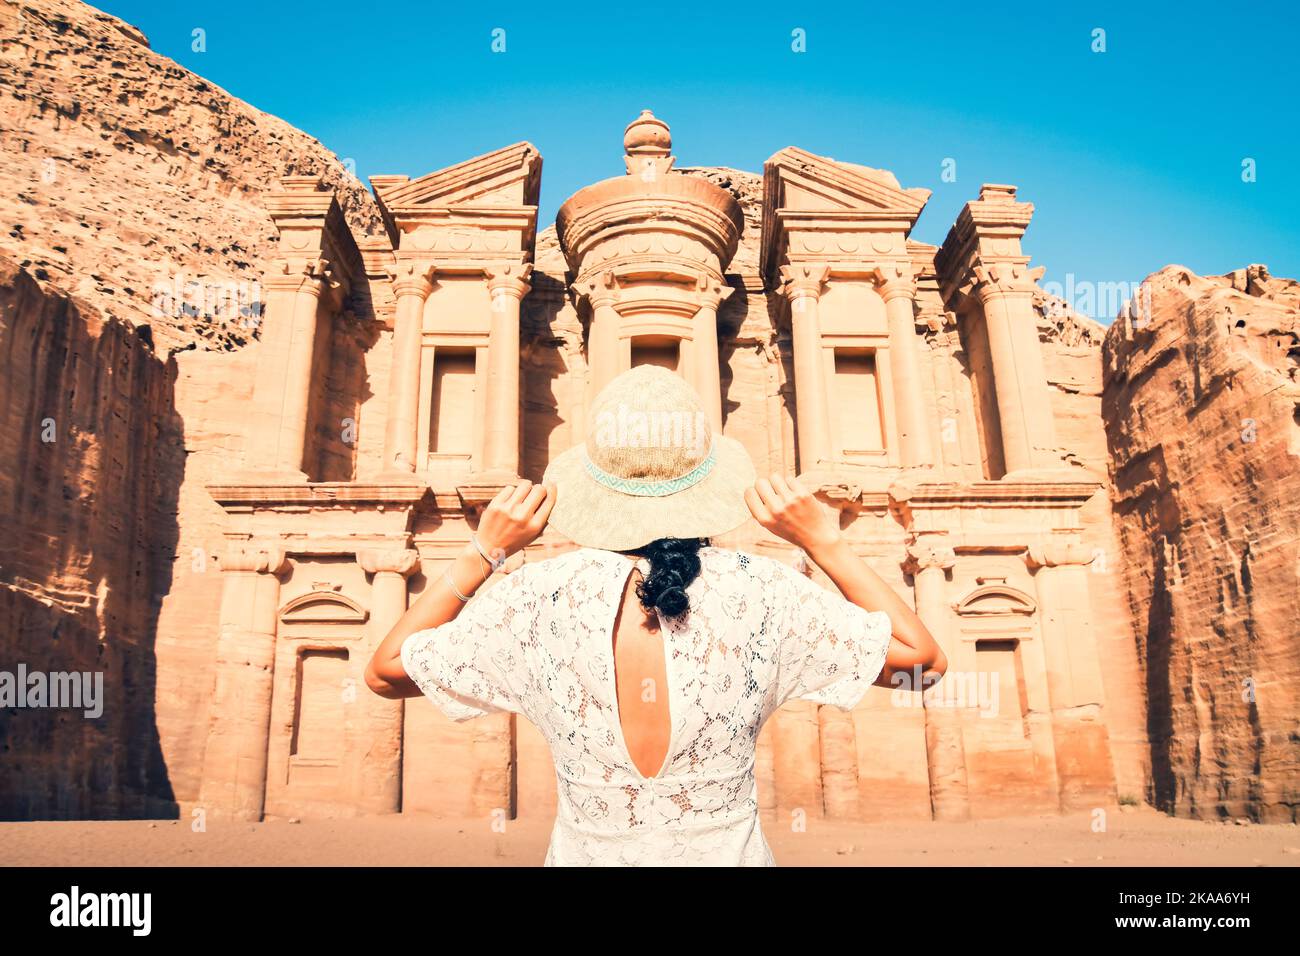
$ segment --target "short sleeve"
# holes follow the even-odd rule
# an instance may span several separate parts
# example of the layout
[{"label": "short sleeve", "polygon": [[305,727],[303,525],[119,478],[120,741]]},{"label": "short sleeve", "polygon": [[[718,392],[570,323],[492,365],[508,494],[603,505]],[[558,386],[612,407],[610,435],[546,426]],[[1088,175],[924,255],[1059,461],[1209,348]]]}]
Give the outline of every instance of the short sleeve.
[{"label": "short sleeve", "polygon": [[401,645],[401,659],[407,675],[450,720],[460,722],[495,712],[524,713],[523,689],[527,686],[526,657],[533,621],[531,592],[522,585],[526,570],[522,568],[479,591],[451,622],[410,634]]},{"label": "short sleeve", "polygon": [[779,589],[785,597],[783,613],[777,616],[780,640],[778,683],[778,706],[796,698],[850,710],[859,702],[883,670],[892,632],[890,617],[883,611],[868,611],[852,603],[836,592],[821,586],[782,564],[782,580]]}]

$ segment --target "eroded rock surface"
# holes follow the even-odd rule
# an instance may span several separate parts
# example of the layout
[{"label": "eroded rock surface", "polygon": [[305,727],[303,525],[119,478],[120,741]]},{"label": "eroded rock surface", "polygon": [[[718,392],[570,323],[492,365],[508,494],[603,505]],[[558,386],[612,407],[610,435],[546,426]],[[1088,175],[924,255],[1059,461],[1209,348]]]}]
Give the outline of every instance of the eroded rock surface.
[{"label": "eroded rock surface", "polygon": [[1300,672],[1296,619],[1300,611],[1300,502],[1296,494],[1300,448],[1300,283],[1270,277],[1263,266],[1253,265],[1225,276],[1202,277],[1172,265],[1148,278],[1150,309],[1117,319],[1105,339],[1105,417],[1123,549],[1123,565],[1144,671],[1151,749],[1150,796],[1161,809],[1194,817],[1248,817],[1277,823],[1295,820],[1300,757],[1296,742]]},{"label": "eroded rock surface", "polygon": [[351,225],[361,234],[379,231],[378,214],[368,191],[329,150],[308,135],[242,101],[149,48],[143,33],[121,20],[72,0],[0,1],[0,248],[42,282],[73,293],[108,316],[150,327],[160,351],[196,343],[200,348],[231,349],[255,338],[261,299],[260,283],[275,233],[260,198],[281,176],[297,172],[318,174],[335,188]]}]

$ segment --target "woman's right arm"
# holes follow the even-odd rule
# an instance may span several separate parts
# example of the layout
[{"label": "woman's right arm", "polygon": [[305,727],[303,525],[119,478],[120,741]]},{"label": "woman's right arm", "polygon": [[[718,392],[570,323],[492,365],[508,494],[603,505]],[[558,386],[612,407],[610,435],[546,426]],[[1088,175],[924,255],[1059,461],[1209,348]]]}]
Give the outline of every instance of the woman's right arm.
[{"label": "woman's right arm", "polygon": [[919,670],[921,674],[921,686],[902,685],[917,690],[928,687],[943,675],[947,667],[947,657],[921,619],[867,563],[853,552],[833,519],[815,497],[795,479],[774,474],[769,478],[760,480],[744,494],[750,510],[763,527],[800,548],[823,570],[849,601],[867,610],[885,612],[890,617],[892,634],[883,670],[874,683],[881,686],[896,686],[890,681],[895,673],[904,673],[910,681]]}]

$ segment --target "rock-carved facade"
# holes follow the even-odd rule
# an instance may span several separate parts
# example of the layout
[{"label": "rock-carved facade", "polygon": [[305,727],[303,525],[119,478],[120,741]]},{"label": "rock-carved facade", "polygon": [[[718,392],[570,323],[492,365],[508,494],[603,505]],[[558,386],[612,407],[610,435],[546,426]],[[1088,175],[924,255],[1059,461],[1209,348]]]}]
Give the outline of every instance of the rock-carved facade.
[{"label": "rock-carved facade", "polygon": [[[786,148],[767,161],[757,217],[724,181],[676,167],[667,125],[646,112],[625,130],[626,172],[580,190],[561,207],[554,230],[536,231],[542,157],[521,142],[420,178],[374,177],[385,234],[354,238],[331,192],[309,177],[290,177],[266,200],[281,240],[271,271],[244,459],[208,490],[225,511],[227,544],[215,682],[198,805],[244,819],[399,812],[550,814],[555,778],[543,739],[523,718],[502,714],[453,725],[424,700],[385,701],[366,691],[361,674],[375,644],[467,539],[484,502],[516,475],[539,479],[550,457],[582,439],[589,400],[616,373],[642,362],[670,366],[694,385],[717,426],[745,443],[760,471],[795,471],[817,487],[859,552],[914,605],[950,655],[950,673],[933,699],[876,687],[853,713],[796,701],[774,715],[760,738],[758,771],[764,807],[851,819],[952,818],[1097,807],[1117,799],[1117,761],[1109,729],[1096,613],[1105,600],[1093,565],[1110,529],[1104,478],[1074,463],[1059,439],[1035,304],[1037,275],[1020,243],[1034,209],[1011,186],[984,185],[938,248],[908,238],[930,192],[901,188],[890,173]],[[790,548],[752,524],[719,543],[775,556],[816,573]],[[511,563],[540,559],[571,546],[549,534]]]}]

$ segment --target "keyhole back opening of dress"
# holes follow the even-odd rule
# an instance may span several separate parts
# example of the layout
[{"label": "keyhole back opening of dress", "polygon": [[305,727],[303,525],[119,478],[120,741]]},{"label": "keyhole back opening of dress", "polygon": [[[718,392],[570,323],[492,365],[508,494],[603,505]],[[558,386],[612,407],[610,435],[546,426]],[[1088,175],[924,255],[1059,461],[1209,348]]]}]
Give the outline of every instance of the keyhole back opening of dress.
[{"label": "keyhole back opening of dress", "polygon": [[627,758],[637,773],[648,779],[658,776],[666,768],[673,716],[670,709],[667,636],[657,614],[645,612],[636,593],[636,587],[642,575],[635,568],[628,576],[610,639],[614,665],[616,715]]}]

